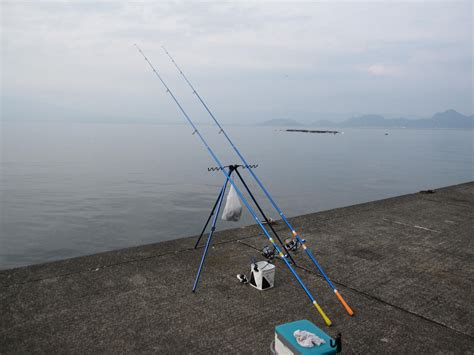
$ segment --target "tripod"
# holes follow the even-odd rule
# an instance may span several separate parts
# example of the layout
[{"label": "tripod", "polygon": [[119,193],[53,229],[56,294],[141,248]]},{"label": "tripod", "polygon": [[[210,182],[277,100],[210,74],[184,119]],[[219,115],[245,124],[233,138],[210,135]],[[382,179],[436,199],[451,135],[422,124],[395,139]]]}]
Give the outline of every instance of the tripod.
[{"label": "tripod", "polygon": [[[232,175],[235,172],[257,208],[268,226],[269,226],[272,232],[280,243],[286,254],[294,265],[296,265],[286,246],[282,241],[264,212],[258,203],[237,168],[249,168],[249,166],[241,165],[230,165],[223,168],[229,168],[228,175],[225,181],[208,218],[194,247],[196,250],[204,233],[212,217],[212,222],[208,237],[198,270],[193,287],[192,292],[196,290],[208,251],[209,247],[211,243],[213,234],[216,228],[217,219],[221,209],[226,189],[229,182],[229,179]],[[220,170],[220,168],[210,168],[207,170]],[[257,166],[251,166],[254,168]]]}]

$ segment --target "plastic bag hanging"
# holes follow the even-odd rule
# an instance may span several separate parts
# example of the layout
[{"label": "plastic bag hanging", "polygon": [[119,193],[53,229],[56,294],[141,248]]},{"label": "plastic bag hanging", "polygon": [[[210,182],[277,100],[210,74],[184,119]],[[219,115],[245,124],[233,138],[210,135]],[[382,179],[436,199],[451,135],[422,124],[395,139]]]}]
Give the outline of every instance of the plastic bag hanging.
[{"label": "plastic bag hanging", "polygon": [[231,185],[226,201],[226,203],[222,215],[222,220],[229,221],[237,221],[240,219],[242,212],[242,206],[238,195],[233,185]]}]

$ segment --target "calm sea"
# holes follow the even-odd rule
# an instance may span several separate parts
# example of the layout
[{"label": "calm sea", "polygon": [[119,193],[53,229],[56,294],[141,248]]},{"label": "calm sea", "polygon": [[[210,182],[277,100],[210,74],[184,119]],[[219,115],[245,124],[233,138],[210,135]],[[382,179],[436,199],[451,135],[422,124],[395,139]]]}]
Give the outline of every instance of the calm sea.
[{"label": "calm sea", "polygon": [[[208,172],[207,168],[215,165],[188,126],[174,126],[143,124],[2,123],[1,182],[0,269],[39,263],[199,234],[223,182],[221,172]],[[242,126],[227,126],[228,132],[251,164],[260,164],[256,171],[287,216],[309,213],[473,180],[473,131],[446,130],[370,129],[344,129],[344,134],[311,134],[282,132],[279,128]],[[201,126],[202,131],[225,164],[239,163],[215,127]],[[218,229],[224,229],[253,223],[247,212],[240,222],[219,222]],[[245,171],[244,176],[259,198],[263,196]],[[276,218],[277,214],[267,204],[261,202],[270,217]]]}]

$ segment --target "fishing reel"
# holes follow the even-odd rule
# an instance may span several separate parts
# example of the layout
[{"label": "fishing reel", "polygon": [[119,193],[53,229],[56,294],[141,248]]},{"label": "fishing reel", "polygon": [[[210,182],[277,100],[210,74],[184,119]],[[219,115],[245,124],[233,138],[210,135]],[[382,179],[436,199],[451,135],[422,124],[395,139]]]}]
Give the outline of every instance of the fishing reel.
[{"label": "fishing reel", "polygon": [[301,244],[297,239],[291,238],[289,238],[285,240],[285,246],[287,250],[295,252],[293,251],[296,251],[301,245]]},{"label": "fishing reel", "polygon": [[261,255],[265,258],[269,260],[273,260],[275,256],[275,248],[272,248],[268,246],[265,246],[262,250]]}]

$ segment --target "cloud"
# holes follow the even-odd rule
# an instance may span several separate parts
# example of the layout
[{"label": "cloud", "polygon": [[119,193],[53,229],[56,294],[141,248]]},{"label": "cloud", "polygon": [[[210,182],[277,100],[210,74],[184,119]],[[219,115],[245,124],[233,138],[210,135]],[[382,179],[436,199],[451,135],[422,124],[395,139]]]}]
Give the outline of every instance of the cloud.
[{"label": "cloud", "polygon": [[[263,115],[294,116],[316,112],[397,112],[408,115],[426,115],[452,107],[463,112],[472,110],[469,96],[472,92],[472,2],[305,2],[294,4],[282,2],[134,2],[120,1],[106,2],[52,1],[44,2],[2,1],[2,96],[8,96],[13,103],[25,98],[54,106],[59,100],[65,110],[51,109],[51,115],[64,116],[69,108],[86,107],[92,115],[168,117],[177,113],[133,47],[137,42],[186,103],[195,103],[185,96],[188,92],[160,48],[163,43],[194,82],[230,121],[246,117],[250,120]],[[14,107],[28,117],[36,114],[32,104]],[[2,115],[8,115],[14,105],[2,109]],[[129,105],[126,111],[116,102]],[[374,81],[374,77],[388,79]]]},{"label": "cloud", "polygon": [[380,64],[372,64],[363,70],[374,76],[381,76],[396,77],[401,75],[402,71],[401,67],[397,66]]}]

